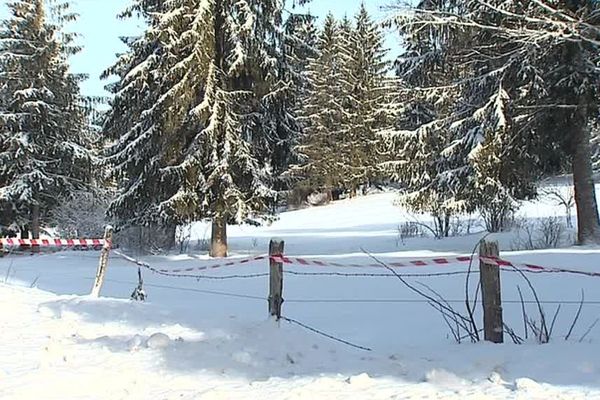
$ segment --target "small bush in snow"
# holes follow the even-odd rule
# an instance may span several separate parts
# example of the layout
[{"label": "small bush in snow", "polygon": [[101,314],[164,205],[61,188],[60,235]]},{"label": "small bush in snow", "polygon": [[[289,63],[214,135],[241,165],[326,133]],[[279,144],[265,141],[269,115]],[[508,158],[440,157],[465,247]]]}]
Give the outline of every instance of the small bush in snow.
[{"label": "small bush in snow", "polygon": [[405,240],[411,238],[419,238],[427,236],[422,227],[421,224],[414,222],[405,222],[398,226],[397,246],[400,244],[405,245]]},{"label": "small bush in snow", "polygon": [[189,247],[191,236],[191,225],[184,225],[186,226],[181,226],[177,228],[176,232],[175,241],[180,254],[183,254],[187,252]]},{"label": "small bush in snow", "polygon": [[567,227],[560,217],[547,217],[535,222],[530,222],[522,220],[517,223],[517,235],[512,244],[512,250],[530,250],[556,248],[566,245],[571,244],[574,240]]},{"label": "small bush in snow", "polygon": [[210,242],[211,241],[206,238],[201,238],[203,239],[197,239],[193,249],[196,252],[208,252],[210,249]]},{"label": "small bush in snow", "polygon": [[109,194],[91,191],[78,191],[67,197],[61,199],[58,207],[54,209],[52,217],[59,235],[66,238],[101,238],[104,233],[104,229],[107,223],[105,214],[109,201]]},{"label": "small bush in snow", "polygon": [[574,189],[572,187],[568,187],[566,190],[562,190],[558,187],[549,187],[541,190],[541,194],[551,199],[556,205],[564,207],[565,211],[566,219],[566,224],[568,228],[573,228],[572,217],[572,212],[575,205]]},{"label": "small bush in snow", "polygon": [[517,210],[517,205],[511,198],[499,196],[492,200],[482,203],[479,207],[479,212],[485,224],[486,230],[492,233],[510,230],[514,225],[514,214]]},{"label": "small bush in snow", "polygon": [[324,205],[330,202],[330,195],[326,192],[317,192],[310,194],[307,198],[307,202],[312,206],[319,206]]}]

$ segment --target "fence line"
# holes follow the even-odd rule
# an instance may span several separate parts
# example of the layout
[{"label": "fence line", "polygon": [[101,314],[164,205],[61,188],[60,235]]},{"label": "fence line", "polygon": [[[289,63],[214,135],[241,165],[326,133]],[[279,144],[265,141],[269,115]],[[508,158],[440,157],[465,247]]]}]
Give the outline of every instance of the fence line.
[{"label": "fence line", "polygon": [[[181,277],[197,279],[219,280],[255,278],[269,276],[269,273],[242,274],[238,274],[222,276],[195,274],[189,274],[174,272],[175,271],[200,270],[200,268],[211,269],[215,269],[216,266],[206,267],[199,267],[184,269],[171,270],[159,269],[147,263],[126,255],[119,251],[113,251],[114,254],[131,263],[144,268],[154,273],[165,276],[174,277]],[[248,260],[261,260],[267,258],[264,256],[258,256]],[[227,263],[223,264],[219,264],[219,266],[223,266],[234,265],[231,263]],[[234,263],[237,264],[244,263],[250,261],[241,261]]]},{"label": "fence line", "polygon": [[[165,289],[193,292],[229,297],[241,298],[248,299],[265,301],[268,299],[265,297],[261,297],[247,294],[227,292],[201,289],[182,287],[181,286],[165,285],[148,283],[144,282],[144,286]],[[106,279],[106,282],[110,282],[131,285],[135,285],[135,282],[131,282],[114,279]],[[88,279],[94,279],[92,278],[85,278]]]},{"label": "fence line", "polygon": [[[325,304],[330,303],[346,303],[369,304],[401,303],[414,304],[427,304],[430,302],[425,299],[318,299],[307,299],[294,298],[285,300],[286,303],[321,303]],[[255,296],[247,294],[208,290],[169,285],[155,284],[144,282],[144,286],[166,289],[194,292],[240,298],[245,298],[255,300],[268,301],[266,297]],[[557,305],[561,304],[574,305],[579,305],[582,300],[541,300],[539,304]],[[503,303],[512,304],[538,304],[533,300],[524,300],[522,303],[521,300],[503,300]],[[131,285],[135,285],[134,281],[126,281],[114,279],[106,279],[106,282],[110,282]],[[583,305],[600,305],[600,300],[591,300],[589,301],[583,301]],[[464,300],[457,300],[451,299],[446,301],[451,304],[464,304]],[[89,280],[94,278],[85,278]]]},{"label": "fence line", "polygon": [[317,329],[300,322],[296,320],[283,316],[281,316],[281,320],[282,319],[290,323],[295,324],[308,330],[312,332],[333,340],[355,348],[367,351],[372,351],[372,349],[370,348],[358,345],[345,340],[326,333]]}]

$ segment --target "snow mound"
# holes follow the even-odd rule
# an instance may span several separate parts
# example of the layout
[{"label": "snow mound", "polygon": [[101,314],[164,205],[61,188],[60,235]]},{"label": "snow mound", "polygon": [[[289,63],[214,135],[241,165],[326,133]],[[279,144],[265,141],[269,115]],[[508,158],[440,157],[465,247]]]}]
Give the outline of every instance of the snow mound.
[{"label": "snow mound", "polygon": [[158,332],[153,334],[147,339],[146,344],[148,348],[155,349],[160,349],[165,348],[169,346],[171,342],[171,340],[169,336],[161,332]]},{"label": "snow mound", "polygon": [[425,381],[432,384],[443,387],[453,388],[462,387],[470,384],[469,382],[459,377],[453,373],[443,369],[435,369],[428,371],[425,377]]},{"label": "snow mound", "polygon": [[523,391],[532,392],[539,391],[540,387],[540,384],[533,380],[529,378],[520,378],[515,380],[515,389],[519,391]]},{"label": "snow mound", "polygon": [[363,373],[358,375],[349,377],[347,381],[350,385],[352,385],[358,387],[365,388],[371,386],[374,382],[372,378],[366,373]]}]

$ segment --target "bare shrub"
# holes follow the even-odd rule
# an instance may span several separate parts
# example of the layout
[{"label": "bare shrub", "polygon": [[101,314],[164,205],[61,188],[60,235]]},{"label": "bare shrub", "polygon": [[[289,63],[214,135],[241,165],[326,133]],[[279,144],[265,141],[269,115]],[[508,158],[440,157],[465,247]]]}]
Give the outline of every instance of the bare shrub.
[{"label": "bare shrub", "polygon": [[307,187],[297,187],[287,192],[286,201],[288,210],[292,210],[301,208],[306,205],[307,197],[313,192],[313,188]]},{"label": "bare shrub", "polygon": [[179,249],[179,254],[183,254],[187,252],[190,244],[192,225],[184,225],[186,226],[181,226],[177,228],[175,240],[177,248]]},{"label": "bare shrub", "polygon": [[573,241],[573,239],[565,225],[559,217],[548,217],[532,223],[522,220],[517,225],[517,236],[513,241],[512,246],[513,250],[532,250],[553,248],[557,248]]},{"label": "bare shrub", "polygon": [[97,191],[79,191],[63,198],[58,202],[59,206],[54,209],[52,213],[52,219],[60,236],[66,238],[81,238],[102,237],[107,223],[105,212],[108,206],[110,199],[108,193]]},{"label": "bare shrub", "polygon": [[516,203],[509,198],[500,198],[480,205],[479,210],[481,216],[484,222],[487,231],[493,233],[510,230],[513,226],[514,222],[514,214],[517,209]]},{"label": "bare shrub", "polygon": [[421,224],[414,222],[405,222],[400,225],[398,225],[397,229],[398,233],[397,235],[396,246],[399,246],[401,243],[404,247],[406,239],[415,238],[421,238],[427,236],[422,227]]},{"label": "bare shrub", "polygon": [[326,192],[315,192],[310,194],[307,198],[307,202],[312,206],[319,206],[324,205],[329,203],[331,199],[330,194]]},{"label": "bare shrub", "polygon": [[407,221],[397,227],[397,246],[400,244],[405,245],[405,240],[410,238],[427,237],[429,233],[434,239],[442,239],[445,237],[453,237],[465,235],[469,235],[477,224],[476,220],[470,217],[464,220],[463,216],[456,216],[452,217],[449,215],[445,217],[441,218],[434,217],[433,223],[429,223],[418,221],[413,215],[409,215],[412,221]]},{"label": "bare shrub", "polygon": [[206,238],[198,238],[193,248],[194,252],[208,252],[210,249],[210,240]]},{"label": "bare shrub", "polygon": [[124,228],[115,233],[115,243],[124,248],[135,251],[139,254],[143,254],[147,253],[154,254],[162,254],[174,248],[176,241],[177,230],[175,225],[167,225],[163,226],[157,225],[149,226],[136,226]]},{"label": "bare shrub", "polygon": [[541,190],[541,194],[542,194],[551,199],[557,205],[564,207],[565,210],[566,222],[568,228],[573,228],[572,215],[572,211],[575,206],[575,202],[574,191],[571,186],[565,193],[560,191],[559,188],[546,188]]}]

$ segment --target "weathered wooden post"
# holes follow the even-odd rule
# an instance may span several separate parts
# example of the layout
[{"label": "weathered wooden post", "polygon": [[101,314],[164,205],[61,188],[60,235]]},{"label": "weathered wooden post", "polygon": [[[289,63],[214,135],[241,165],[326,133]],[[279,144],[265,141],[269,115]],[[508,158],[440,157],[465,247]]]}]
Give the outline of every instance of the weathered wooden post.
[{"label": "weathered wooden post", "polygon": [[104,244],[101,253],[97,272],[91,294],[92,297],[99,297],[100,292],[105,278],[109,255],[110,250],[112,243],[113,229],[110,225],[105,228],[104,239]]},{"label": "weathered wooden post", "polygon": [[[491,264],[480,259],[480,281],[482,293],[483,314],[484,326],[484,340],[496,343],[503,343],[503,320],[501,300],[500,269],[498,265]],[[499,253],[498,242],[487,242],[483,240],[480,242],[479,251],[480,257],[486,258],[499,258]]]},{"label": "weathered wooden post", "polygon": [[281,312],[283,300],[282,294],[283,290],[283,263],[279,260],[274,260],[271,256],[283,256],[284,248],[284,240],[271,239],[269,246],[270,280],[270,288],[268,300],[269,304],[269,312],[271,316],[275,316],[278,321],[281,317]]}]

